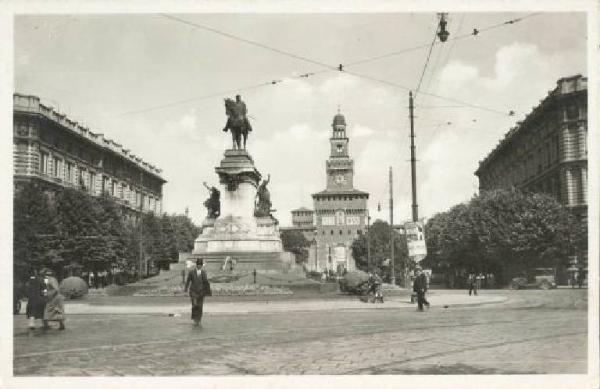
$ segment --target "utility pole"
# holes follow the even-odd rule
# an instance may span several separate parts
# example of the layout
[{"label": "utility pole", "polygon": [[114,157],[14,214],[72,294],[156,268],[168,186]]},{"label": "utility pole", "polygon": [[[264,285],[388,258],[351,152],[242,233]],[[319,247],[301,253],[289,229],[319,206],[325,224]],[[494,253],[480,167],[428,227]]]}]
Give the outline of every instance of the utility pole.
[{"label": "utility pole", "polygon": [[371,270],[370,251],[370,234],[369,230],[370,226],[370,216],[367,209],[367,254],[368,270],[369,274]]},{"label": "utility pole", "polygon": [[395,284],[394,258],[394,239],[393,206],[393,177],[392,168],[390,165],[389,172],[389,197],[390,219],[390,257],[391,263],[391,284]]},{"label": "utility pole", "polygon": [[418,207],[417,202],[416,179],[416,164],[414,136],[414,117],[413,108],[414,110],[412,91],[409,91],[409,113],[410,121],[411,155],[411,167],[412,189],[412,221],[417,223],[418,219]]},{"label": "utility pole", "polygon": [[143,186],[142,188],[143,180],[143,173],[144,172],[140,171],[140,205],[139,228],[139,279],[141,280],[143,276],[143,269],[142,271],[143,263]]}]

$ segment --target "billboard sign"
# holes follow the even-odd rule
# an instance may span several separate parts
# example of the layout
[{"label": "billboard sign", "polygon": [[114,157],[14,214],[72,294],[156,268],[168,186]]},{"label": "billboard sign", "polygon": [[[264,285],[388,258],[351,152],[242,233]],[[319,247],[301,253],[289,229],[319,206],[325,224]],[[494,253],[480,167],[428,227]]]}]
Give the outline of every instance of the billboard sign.
[{"label": "billboard sign", "polygon": [[406,232],[406,236],[408,248],[409,257],[412,257],[415,261],[419,262],[421,260],[427,255],[427,251],[424,234],[424,227],[422,222],[407,222],[404,226]]}]

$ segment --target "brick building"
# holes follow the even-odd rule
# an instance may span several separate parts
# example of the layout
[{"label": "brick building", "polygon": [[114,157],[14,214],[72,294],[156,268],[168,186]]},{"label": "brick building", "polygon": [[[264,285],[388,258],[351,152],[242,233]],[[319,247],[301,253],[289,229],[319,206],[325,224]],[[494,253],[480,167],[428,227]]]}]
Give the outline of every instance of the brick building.
[{"label": "brick building", "polygon": [[355,238],[366,230],[368,212],[367,207],[368,193],[355,189],[353,185],[354,169],[354,164],[349,155],[349,139],[346,135],[346,126],[345,117],[339,113],[333,117],[332,134],[330,138],[330,155],[326,163],[326,189],[312,195],[314,210],[303,208],[292,210],[292,227],[286,229],[293,229],[301,231],[312,244],[309,250],[308,269],[321,271],[325,269],[341,272],[345,270],[354,270],[356,266],[352,254],[351,245]]},{"label": "brick building", "polygon": [[547,193],[572,210],[583,222],[587,222],[587,78],[580,75],[558,79],[556,86],[525,119],[509,131],[490,154],[479,163],[479,167],[475,173],[479,179],[479,190],[483,191],[491,189],[515,187],[525,191]]},{"label": "brick building", "polygon": [[13,178],[16,194],[25,182],[36,181],[41,183],[50,190],[59,190],[63,188],[79,188],[95,196],[106,192],[127,211],[126,215],[135,217],[141,211],[162,214],[162,186],[166,182],[161,176],[161,170],[138,157],[118,143],[90,130],[40,102],[39,97],[17,94],[13,94],[13,148],[14,172]]}]

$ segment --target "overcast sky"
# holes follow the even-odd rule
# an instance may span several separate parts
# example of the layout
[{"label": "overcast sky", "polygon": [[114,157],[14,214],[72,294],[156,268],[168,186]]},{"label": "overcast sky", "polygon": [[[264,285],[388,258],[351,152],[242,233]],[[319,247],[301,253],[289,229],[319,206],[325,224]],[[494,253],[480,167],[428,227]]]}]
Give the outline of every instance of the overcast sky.
[{"label": "overcast sky", "polygon": [[[15,19],[15,92],[35,95],[79,121],[162,169],[167,183],[164,187],[164,212],[182,214],[187,206],[194,221],[200,223],[206,213],[202,204],[208,194],[201,182],[218,183],[214,169],[231,143],[229,134],[221,132],[225,122],[223,98],[241,93],[255,126],[247,147],[262,175],[271,174],[271,198],[282,226],[290,225],[290,210],[302,206],[312,208],[311,193],[325,189],[325,161],[329,154],[330,124],[339,107],[347,120],[351,156],[355,162],[355,188],[370,193],[369,206],[372,217],[388,219],[388,168],[394,167],[395,222],[411,218],[408,108],[408,90],[390,85],[325,68],[313,62],[334,66],[383,55],[431,42],[438,20],[434,13],[407,14],[181,14],[173,16],[305,58],[299,59],[157,15],[20,16]],[[466,38],[435,45],[420,90],[491,109],[478,109],[422,94],[418,96],[416,114],[417,169],[420,216],[429,217],[471,197],[479,187],[474,171],[500,138],[556,85],[557,78],[586,72],[586,28],[585,15],[546,13]],[[347,67],[347,71],[416,89],[430,48],[423,48]],[[448,24],[451,38],[522,16],[528,13],[451,13]],[[245,89],[274,80],[284,80],[278,84]],[[191,100],[159,109],[148,109],[187,99]],[[321,72],[306,78],[298,75]]]}]

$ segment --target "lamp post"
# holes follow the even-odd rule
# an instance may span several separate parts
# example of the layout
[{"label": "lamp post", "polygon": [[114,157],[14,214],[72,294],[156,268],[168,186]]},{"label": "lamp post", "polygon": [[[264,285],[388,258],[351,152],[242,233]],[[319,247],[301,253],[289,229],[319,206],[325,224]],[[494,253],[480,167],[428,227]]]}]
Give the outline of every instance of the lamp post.
[{"label": "lamp post", "polygon": [[318,271],[318,246],[316,238],[313,238],[312,243],[314,244],[315,248],[315,271]]},{"label": "lamp post", "polygon": [[447,13],[439,13],[440,20],[439,25],[439,30],[437,34],[441,42],[446,42],[450,34],[446,29],[447,22],[446,17],[447,17]]}]

